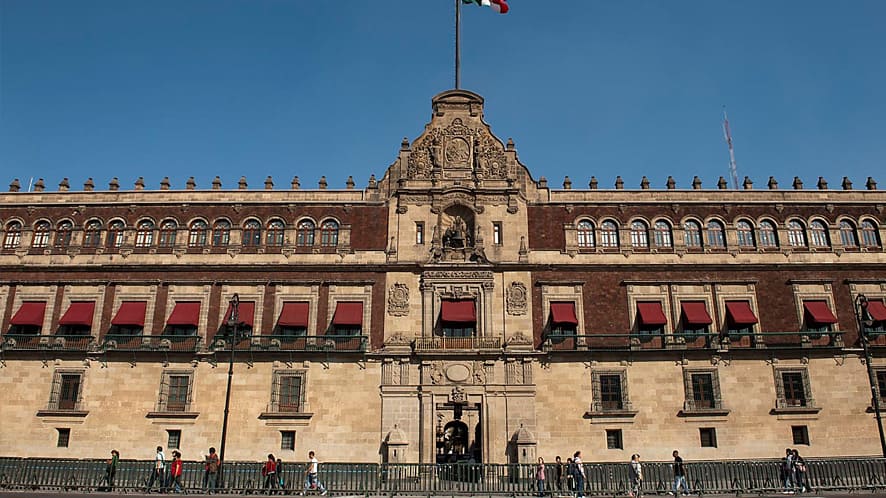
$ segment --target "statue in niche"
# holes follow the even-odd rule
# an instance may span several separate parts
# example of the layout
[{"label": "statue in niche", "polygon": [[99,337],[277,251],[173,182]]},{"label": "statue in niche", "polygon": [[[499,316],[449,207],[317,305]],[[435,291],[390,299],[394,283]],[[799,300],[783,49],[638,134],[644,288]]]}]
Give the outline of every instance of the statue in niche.
[{"label": "statue in niche", "polygon": [[467,236],[467,227],[463,219],[459,216],[455,216],[451,225],[445,231],[443,237],[443,244],[445,247],[456,248],[465,248],[468,242],[469,242]]},{"label": "statue in niche", "polygon": [[440,141],[438,137],[434,137],[431,145],[429,148],[429,152],[431,163],[432,168],[436,169],[442,167],[442,147]]}]

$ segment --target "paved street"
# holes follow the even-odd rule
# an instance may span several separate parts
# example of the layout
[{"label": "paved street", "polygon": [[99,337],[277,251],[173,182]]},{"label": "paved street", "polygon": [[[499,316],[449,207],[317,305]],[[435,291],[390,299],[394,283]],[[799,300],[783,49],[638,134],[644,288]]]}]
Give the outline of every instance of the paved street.
[{"label": "paved street", "polygon": [[[55,498],[90,495],[105,498],[130,498],[136,496],[149,496],[144,493],[110,493],[100,492],[92,493],[45,491],[5,491],[0,491],[0,498],[25,498],[29,497],[48,498]],[[830,492],[810,494],[799,494],[794,496],[806,498],[848,498],[869,497],[886,497],[886,490],[873,492],[859,491],[853,493],[847,492]],[[465,494],[451,495],[447,494],[427,495],[414,495],[396,494],[397,498],[425,498],[432,496],[443,498],[449,497],[466,498],[473,496],[488,498],[513,498],[513,495],[499,494],[481,494],[471,495]],[[352,494],[348,495],[329,493],[337,498],[390,498],[390,495],[360,495]],[[741,496],[760,498],[784,498],[791,495],[778,493],[774,494],[761,494],[749,493]],[[195,493],[188,495],[194,497],[217,496],[263,497],[268,495],[208,495]],[[735,498],[736,494],[720,495],[703,495],[712,498]],[[666,497],[670,495],[657,495],[652,494],[643,496],[653,497],[657,496]],[[524,495],[529,498],[533,495]],[[157,495],[157,492],[150,495]],[[296,493],[291,496],[298,496]]]}]

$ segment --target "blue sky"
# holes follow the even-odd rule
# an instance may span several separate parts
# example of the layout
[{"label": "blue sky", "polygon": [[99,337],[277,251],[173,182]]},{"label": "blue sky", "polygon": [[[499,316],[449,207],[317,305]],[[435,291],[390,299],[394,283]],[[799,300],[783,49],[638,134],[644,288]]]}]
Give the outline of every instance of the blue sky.
[{"label": "blue sky", "polygon": [[[282,188],[297,174],[304,188],[315,188],[321,175],[326,175],[331,188],[343,188],[348,174],[363,188],[370,174],[380,177],[396,157],[401,137],[416,138],[430,117],[430,97],[453,86],[453,1],[277,0],[0,0],[0,190],[14,178],[43,177],[51,190],[66,176],[77,190],[89,176],[102,188],[116,175],[126,189],[141,175],[154,190],[165,175],[180,189],[189,175],[204,189],[217,174],[230,189],[246,174],[251,188],[260,188],[267,174]],[[500,139],[514,138],[521,162],[556,186],[569,174],[576,188],[585,188],[592,174],[608,189],[621,174],[628,188],[637,188],[643,174],[659,189],[670,174],[686,189],[695,174],[711,189],[720,175],[728,177],[728,155],[721,128],[723,104],[729,110],[740,177],[749,176],[759,190],[774,175],[784,189],[798,174],[810,189],[821,175],[836,189],[845,174],[861,189],[867,176],[874,176],[886,189],[886,28],[886,3],[882,0],[823,1],[817,0],[599,0],[574,1],[510,0],[511,12],[504,16],[476,6],[463,7],[462,86],[486,97],[486,120]]]}]

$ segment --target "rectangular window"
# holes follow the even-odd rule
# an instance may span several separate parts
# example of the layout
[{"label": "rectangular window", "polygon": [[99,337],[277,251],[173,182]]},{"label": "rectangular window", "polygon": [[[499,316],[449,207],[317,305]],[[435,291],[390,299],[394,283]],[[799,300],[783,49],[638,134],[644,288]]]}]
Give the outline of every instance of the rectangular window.
[{"label": "rectangular window", "polygon": [[606,433],[607,449],[623,449],[622,429],[607,429]]},{"label": "rectangular window", "polygon": [[804,425],[800,426],[791,426],[793,444],[798,445],[809,445],[808,427]]},{"label": "rectangular window", "polygon": [[603,410],[618,410],[622,409],[621,386],[621,380],[619,375],[603,375],[600,377],[601,391],[601,402]]},{"label": "rectangular window", "polygon": [[192,372],[186,371],[169,371],[162,374],[160,395],[157,412],[188,412],[190,408],[193,384],[192,379]]},{"label": "rectangular window", "polygon": [[281,435],[281,450],[295,450],[295,431],[280,431]]},{"label": "rectangular window", "polygon": [[691,379],[693,390],[693,401],[696,408],[705,409],[711,409],[715,407],[712,377],[710,374],[692,374]]},{"label": "rectangular window", "polygon": [[503,241],[502,236],[503,238],[502,229],[502,222],[493,222],[493,245],[502,245]]},{"label": "rectangular window", "polygon": [[684,411],[689,412],[707,410],[723,410],[717,369],[684,369],[684,380],[685,394]]},{"label": "rectangular window", "polygon": [[273,413],[296,413],[304,411],[304,400],[305,372],[298,370],[279,370],[274,372],[273,381],[271,402],[269,411]]},{"label": "rectangular window", "polygon": [[48,407],[49,410],[69,410],[74,411],[80,409],[82,390],[83,371],[60,370],[55,372]]},{"label": "rectangular window", "polygon": [[416,222],[416,244],[420,245],[424,244],[424,223],[422,222]]},{"label": "rectangular window", "polygon": [[884,393],[886,393],[886,369],[875,370],[878,392],[880,400],[880,404],[886,402],[886,397],[884,397]]},{"label": "rectangular window", "polygon": [[168,429],[167,432],[168,436],[167,447],[169,449],[180,449],[181,441],[181,430],[175,429]]},{"label": "rectangular window", "polygon": [[783,372],[782,374],[784,393],[785,406],[798,407],[806,406],[806,397],[804,387],[802,372]]},{"label": "rectangular window", "polygon": [[69,447],[70,437],[70,428],[57,428],[57,447],[64,448]]},{"label": "rectangular window", "polygon": [[626,372],[624,371],[595,371],[592,375],[592,385],[593,397],[592,412],[631,411],[632,409],[628,394]]},{"label": "rectangular window", "polygon": [[700,428],[699,430],[701,447],[706,447],[717,448],[716,428]]}]

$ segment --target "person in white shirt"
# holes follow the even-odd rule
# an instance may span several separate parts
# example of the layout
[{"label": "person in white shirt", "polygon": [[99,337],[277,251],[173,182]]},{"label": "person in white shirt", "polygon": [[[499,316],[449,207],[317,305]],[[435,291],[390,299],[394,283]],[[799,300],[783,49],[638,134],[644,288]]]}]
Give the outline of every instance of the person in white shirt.
[{"label": "person in white shirt", "polygon": [[148,493],[152,490],[155,481],[159,481],[158,484],[160,490],[163,491],[166,487],[165,464],[165,457],[162,446],[157,446],[154,462],[154,466],[147,488]]},{"label": "person in white shirt", "polygon": [[326,495],[327,491],[324,485],[319,480],[318,474],[319,468],[319,462],[315,455],[314,451],[310,451],[308,455],[309,459],[305,475],[304,488],[302,495],[309,490],[320,490],[320,495]]}]

